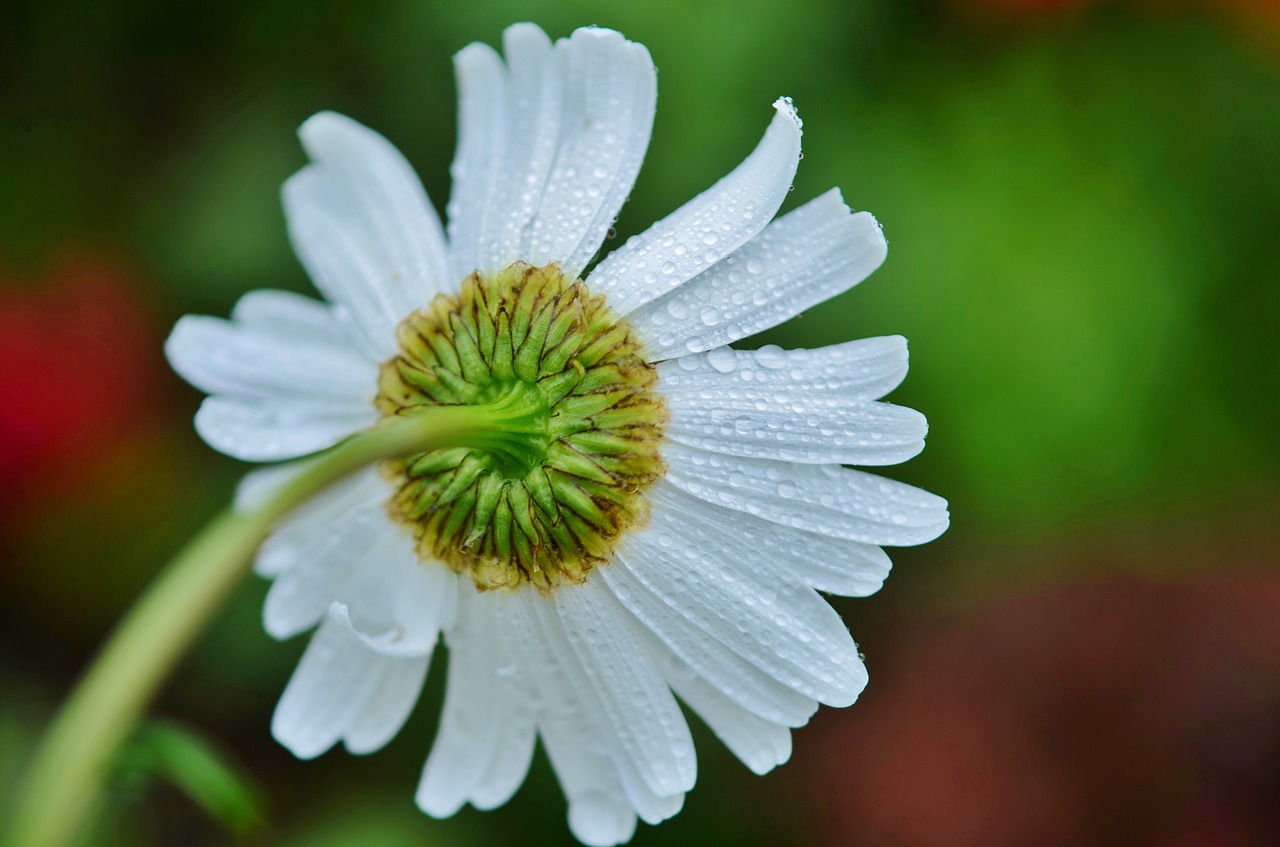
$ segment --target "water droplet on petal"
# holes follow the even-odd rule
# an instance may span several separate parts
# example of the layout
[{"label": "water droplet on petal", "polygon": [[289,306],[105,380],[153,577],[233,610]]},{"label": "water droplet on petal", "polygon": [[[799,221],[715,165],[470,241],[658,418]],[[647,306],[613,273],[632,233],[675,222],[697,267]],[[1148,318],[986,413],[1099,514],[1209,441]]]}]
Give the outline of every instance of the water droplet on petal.
[{"label": "water droplet on petal", "polygon": [[707,352],[707,359],[709,365],[717,371],[721,373],[729,373],[733,371],[737,364],[737,358],[734,351],[728,347],[720,347]]}]

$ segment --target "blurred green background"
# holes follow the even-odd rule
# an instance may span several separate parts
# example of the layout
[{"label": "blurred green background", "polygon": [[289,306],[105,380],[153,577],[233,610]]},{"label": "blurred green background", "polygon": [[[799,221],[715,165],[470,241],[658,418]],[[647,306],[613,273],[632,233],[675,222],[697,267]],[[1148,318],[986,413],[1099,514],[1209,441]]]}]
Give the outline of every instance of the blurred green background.
[{"label": "blurred green background", "polygon": [[[224,315],[240,294],[262,286],[312,290],[287,245],[277,190],[304,161],[293,131],[312,112],[334,108],[377,128],[407,153],[438,205],[446,198],[455,127],[451,54],[474,39],[497,44],[505,24],[533,19],[555,37],[595,22],[647,44],[660,70],[658,116],[647,162],[617,230],[634,234],[719,178],[753,147],[779,94],[793,97],[805,122],[805,154],[788,209],[832,186],[879,218],[892,245],[886,265],[862,286],[756,340],[800,347],[897,332],[910,338],[914,367],[894,399],[930,416],[929,449],[893,474],[950,498],[954,525],[939,543],[895,553],[895,574],[875,598],[837,603],[867,656],[873,682],[853,709],[823,712],[797,736],[794,761],[764,779],[752,777],[699,725],[700,782],[677,819],[636,834],[642,844],[1066,845],[1267,845],[1280,843],[1280,356],[1280,10],[1269,0],[1090,2],[1086,0],[799,0],[303,3],[9,0],[0,8],[0,615],[0,796],[10,795],[32,739],[116,618],[169,554],[223,505],[246,468],[201,445],[190,424],[200,397],[166,369],[160,346],[174,319],[188,311]],[[265,583],[247,582],[154,709],[165,720],[130,749],[88,844],[566,844],[563,802],[542,754],[523,790],[501,811],[433,822],[413,809],[412,793],[439,711],[442,657],[411,723],[386,750],[362,759],[339,752],[302,764],[269,739],[268,717],[305,641],[273,643],[258,623]],[[186,769],[205,783],[175,787],[171,774]]]}]

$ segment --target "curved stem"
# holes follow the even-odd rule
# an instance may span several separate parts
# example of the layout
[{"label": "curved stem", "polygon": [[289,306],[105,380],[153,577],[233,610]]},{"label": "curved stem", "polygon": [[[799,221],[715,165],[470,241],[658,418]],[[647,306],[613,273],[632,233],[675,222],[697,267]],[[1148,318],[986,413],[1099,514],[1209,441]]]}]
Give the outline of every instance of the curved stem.
[{"label": "curved stem", "polygon": [[309,462],[305,469],[270,493],[265,501],[248,511],[227,510],[205,527],[173,560],[130,611],[55,718],[32,759],[21,796],[11,818],[7,844],[13,847],[61,847],[69,842],[94,804],[115,752],[127,738],[157,689],[248,570],[254,551],[285,514],[327,486],[373,462],[449,446],[470,446],[479,437],[504,429],[508,412],[499,407],[434,407],[399,418],[354,437]]}]

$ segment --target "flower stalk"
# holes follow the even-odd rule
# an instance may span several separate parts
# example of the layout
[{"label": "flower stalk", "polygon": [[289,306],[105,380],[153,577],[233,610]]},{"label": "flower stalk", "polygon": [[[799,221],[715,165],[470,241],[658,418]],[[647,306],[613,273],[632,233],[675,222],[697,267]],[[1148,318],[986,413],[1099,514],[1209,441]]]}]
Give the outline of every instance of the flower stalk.
[{"label": "flower stalk", "polygon": [[209,524],[181,550],[130,611],[54,719],[33,756],[4,843],[9,847],[61,847],[71,842],[94,805],[115,753],[129,736],[157,690],[249,569],[255,550],[285,515],[324,489],[369,464],[445,447],[489,447],[495,440],[518,441],[526,434],[528,410],[504,396],[485,406],[436,406],[393,417],[309,461],[305,469],[273,490],[265,499],[246,510],[228,509]]}]

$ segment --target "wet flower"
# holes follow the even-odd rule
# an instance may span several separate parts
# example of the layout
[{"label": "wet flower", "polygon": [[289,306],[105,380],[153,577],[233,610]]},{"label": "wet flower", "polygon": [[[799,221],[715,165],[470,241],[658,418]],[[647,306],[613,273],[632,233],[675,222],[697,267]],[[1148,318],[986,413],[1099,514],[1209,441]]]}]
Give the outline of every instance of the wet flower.
[{"label": "wet flower", "polygon": [[227,321],[191,316],[180,321],[167,346],[174,368],[209,394],[195,425],[210,445],[244,460],[267,461],[303,457],[387,418],[443,407],[503,412],[512,427],[375,468],[319,497],[280,527],[259,553],[258,571],[274,580],[264,611],[267,630],[282,639],[320,625],[277,707],[272,731],[295,755],[315,757],[341,741],[353,754],[377,750],[398,731],[418,697],[438,634],[450,649],[444,713],[417,792],[418,805],[434,816],[502,805],[525,779],[536,738],[541,738],[569,803],[569,828],[586,844],[614,844],[631,838],[637,817],[654,824],[678,812],[696,774],[693,745],[677,696],[752,770],[762,774],[790,757],[790,729],[804,724],[820,704],[850,705],[867,680],[848,630],[817,591],[859,596],[877,591],[890,566],[880,546],[922,544],[946,529],[946,502],[912,487],[841,466],[897,464],[921,450],[926,427],[919,413],[878,401],[906,375],[906,342],[893,336],[810,350],[733,350],[727,344],[779,323],[861,281],[884,260],[886,244],[872,215],[852,212],[834,190],[774,220],[800,159],[801,121],[784,98],[754,153],[710,189],[591,266],[637,174],[651,134],[656,74],[646,49],[609,30],[585,28],[554,44],[533,24],[507,29],[504,60],[486,45],[470,45],[457,56],[461,113],[447,236],[410,165],[384,138],[347,118],[325,112],[305,122],[300,135],[313,163],[287,182],[283,196],[293,245],[328,304],[274,290],[247,294]]}]

